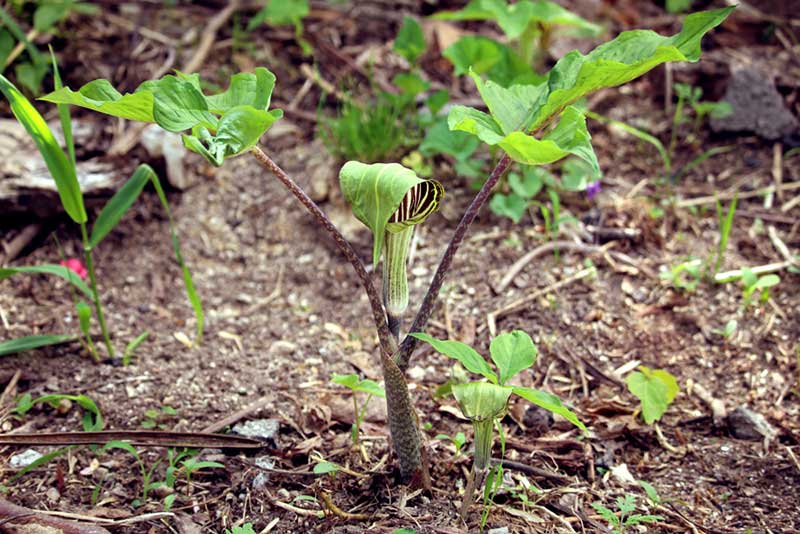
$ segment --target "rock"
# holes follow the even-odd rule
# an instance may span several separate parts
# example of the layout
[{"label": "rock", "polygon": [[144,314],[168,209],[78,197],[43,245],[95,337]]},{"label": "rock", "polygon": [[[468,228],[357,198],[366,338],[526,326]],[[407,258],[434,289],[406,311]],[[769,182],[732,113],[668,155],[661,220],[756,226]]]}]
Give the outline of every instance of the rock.
[{"label": "rock", "polygon": [[21,453],[13,455],[10,459],[9,463],[12,468],[19,469],[26,467],[38,460],[43,456],[42,454],[33,449],[29,449]]},{"label": "rock", "polygon": [[[269,472],[263,471],[259,471],[252,481],[252,486],[254,490],[263,490],[267,485],[269,481]],[[262,456],[255,459],[255,465],[263,469],[272,469],[274,466],[274,462],[270,457]]]},{"label": "rock", "polygon": [[278,442],[278,435],[280,428],[280,422],[276,419],[259,419],[237,424],[232,429],[233,433],[246,437],[270,441],[276,446]]},{"label": "rock", "polygon": [[794,132],[800,127],[797,119],[785,105],[782,95],[778,92],[772,80],[767,75],[753,68],[743,67],[733,71],[723,100],[731,104],[732,112],[728,117],[711,119],[711,128],[717,132],[733,132],[746,131],[753,132],[768,140],[777,140]]},{"label": "rock", "polygon": [[56,503],[60,498],[60,493],[57,488],[53,487],[51,487],[46,491],[45,495],[48,500],[52,503]]},{"label": "rock", "polygon": [[494,528],[487,531],[487,534],[509,534],[509,530],[508,527],[500,527],[498,528]]},{"label": "rock", "polygon": [[187,173],[184,162],[189,152],[183,145],[180,135],[165,130],[153,123],[145,128],[141,136],[141,143],[151,157],[163,157],[166,163],[167,179],[172,186],[180,190],[184,190],[196,183],[196,178]]},{"label": "rock", "polygon": [[767,421],[762,415],[752,411],[744,406],[740,406],[728,415],[727,421],[730,434],[738,439],[751,440],[771,439],[778,435],[776,431]]}]

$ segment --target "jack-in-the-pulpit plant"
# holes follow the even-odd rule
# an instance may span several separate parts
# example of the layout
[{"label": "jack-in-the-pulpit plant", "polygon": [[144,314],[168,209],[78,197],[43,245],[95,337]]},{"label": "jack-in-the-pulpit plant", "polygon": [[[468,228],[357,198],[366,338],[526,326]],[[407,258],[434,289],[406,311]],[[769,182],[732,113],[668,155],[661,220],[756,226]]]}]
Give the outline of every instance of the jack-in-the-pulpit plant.
[{"label": "jack-in-the-pulpit plant", "polygon": [[352,161],[343,166],[340,173],[340,186],[356,217],[372,231],[374,236],[373,255],[373,265],[377,265],[383,255],[382,285],[383,301],[390,329],[394,336],[398,338],[402,317],[408,306],[407,255],[416,225],[422,223],[427,217],[438,209],[444,191],[439,181],[420,179],[413,171],[398,164],[386,164],[380,163],[369,165]]},{"label": "jack-in-the-pulpit plant", "polygon": [[[472,222],[488,199],[495,185],[514,161],[529,165],[546,165],[572,154],[583,160],[597,173],[599,169],[582,109],[572,105],[595,90],[625,84],[667,61],[698,61],[701,52],[700,41],[707,32],[723,22],[734,8],[730,7],[687,15],[680,33],[667,37],[645,29],[626,32],[584,55],[574,50],[560,59],[542,81],[507,87],[472,76],[490,113],[455,105],[447,116],[450,129],[464,131],[505,152],[465,212],[449,242],[409,331],[424,332],[445,278]],[[121,95],[106,80],[93,81],[76,92],[64,88],[43,98],[57,104],[73,104],[123,118],[156,123],[173,133],[192,129],[192,135],[183,135],[185,145],[219,166],[225,159],[248,151],[280,181],[314,217],[321,229],[326,230],[355,270],[367,294],[379,339],[390,429],[402,476],[429,486],[417,418],[404,375],[418,339],[407,335],[399,345],[390,329],[383,302],[359,256],[322,211],[294,181],[255,144],[281,113],[267,110],[275,79],[266,69],[258,68],[255,74],[234,74],[229,89],[218,95],[204,96],[197,75],[178,74],[142,84],[133,94]],[[385,226],[375,233],[374,263],[383,250]],[[411,186],[403,186],[383,221],[387,223]]]},{"label": "jack-in-the-pulpit plant", "polygon": [[494,429],[506,413],[510,397],[514,394],[546,410],[562,416],[582,430],[586,428],[570,409],[563,405],[558,397],[549,393],[526,387],[508,385],[509,381],[521,372],[533,366],[537,356],[537,349],[529,335],[520,329],[501,334],[492,340],[490,347],[491,360],[496,365],[494,370],[482,356],[467,344],[453,340],[439,340],[425,333],[410,333],[414,338],[427,342],[438,352],[460,362],[468,371],[481,376],[482,380],[460,383],[452,385],[452,392],[458,403],[462,413],[472,424],[474,432],[474,461],[461,510],[463,519],[472,501],[474,490],[486,477],[490,466],[492,446],[494,441]]}]

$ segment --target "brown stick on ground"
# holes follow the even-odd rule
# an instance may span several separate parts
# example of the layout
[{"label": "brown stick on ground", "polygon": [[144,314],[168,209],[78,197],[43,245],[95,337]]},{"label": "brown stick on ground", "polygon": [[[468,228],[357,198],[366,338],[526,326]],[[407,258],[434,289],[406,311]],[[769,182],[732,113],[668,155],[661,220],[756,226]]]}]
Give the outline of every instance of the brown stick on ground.
[{"label": "brown stick on ground", "polygon": [[87,525],[42,514],[30,509],[13,504],[0,498],[0,532],[33,532],[32,526],[37,526],[41,528],[36,532],[46,532],[54,534],[110,534],[107,529],[94,525]]}]

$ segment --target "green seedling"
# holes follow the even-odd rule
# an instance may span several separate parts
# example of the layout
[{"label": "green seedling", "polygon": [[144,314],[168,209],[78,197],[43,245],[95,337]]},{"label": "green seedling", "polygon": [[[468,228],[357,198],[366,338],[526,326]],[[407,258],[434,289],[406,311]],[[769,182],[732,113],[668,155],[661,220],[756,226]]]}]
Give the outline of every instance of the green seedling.
[{"label": "green seedling", "polygon": [[667,280],[677,289],[689,292],[694,292],[697,288],[702,278],[702,260],[698,259],[691,259],[671,267],[661,266],[659,276],[662,279]]},{"label": "green seedling", "polygon": [[571,12],[554,2],[543,0],[532,1],[526,0],[510,3],[504,0],[472,0],[460,11],[446,11],[435,14],[432,18],[442,20],[491,20],[498,24],[513,46],[509,47],[498,42],[484,37],[463,37],[443,52],[444,56],[454,64],[457,75],[464,74],[471,68],[479,74],[487,74],[489,78],[503,85],[514,83],[535,83],[541,79],[530,66],[534,64],[541,65],[549,49],[554,30],[558,26],[576,29],[586,36],[597,36],[602,28]]},{"label": "green seedling", "polygon": [[458,432],[452,436],[444,434],[438,434],[433,438],[437,440],[448,441],[454,445],[455,449],[455,453],[454,460],[459,458],[462,454],[462,450],[466,442],[466,438],[464,432]]},{"label": "green seedling", "polygon": [[[470,346],[454,340],[443,341],[422,333],[411,333],[413,337],[428,343],[438,352],[456,360],[470,372],[482,376],[486,380],[455,384],[451,388],[463,415],[472,422],[474,433],[474,461],[470,479],[460,513],[464,519],[472,501],[476,480],[479,487],[489,471],[495,427],[506,413],[509,398],[514,394],[538,406],[561,416],[583,430],[584,426],[573,412],[563,405],[555,395],[527,387],[507,385],[508,381],[521,372],[533,366],[536,360],[537,350],[528,334],[518,329],[510,333],[501,334],[492,340],[490,347],[491,358],[494,364],[494,369]],[[498,473],[495,469],[488,485],[493,486]]]},{"label": "green seedling", "polygon": [[128,343],[123,353],[122,362],[124,366],[130,365],[132,359],[134,354],[137,349],[149,336],[149,332],[144,332]]},{"label": "green seedling", "polygon": [[654,370],[642,365],[639,370],[631,373],[626,378],[626,383],[630,392],[640,400],[642,417],[647,424],[653,424],[660,419],[674,400],[679,391],[679,387],[676,378],[666,370]]},{"label": "green seedling", "polygon": [[[357,374],[340,375],[334,373],[331,378],[332,382],[346,387],[351,390],[353,399],[354,421],[351,431],[351,437],[353,444],[359,444],[360,426],[364,419],[369,402],[373,396],[385,398],[385,391],[379,384],[372,380],[368,379],[360,380]],[[356,392],[361,392],[366,393],[367,397],[359,407]]]},{"label": "green seedling", "polygon": [[317,475],[321,475],[328,474],[334,477],[339,472],[343,470],[342,466],[333,462],[321,461],[316,463],[313,469],[313,473]]},{"label": "green seedling", "polygon": [[249,32],[264,24],[272,26],[279,26],[290,25],[294,27],[295,31],[295,37],[302,50],[305,55],[311,55],[313,51],[311,44],[303,38],[303,34],[304,30],[302,22],[303,18],[309,15],[310,9],[308,0],[266,0],[264,7],[248,22],[247,31]]},{"label": "green seedling", "polygon": [[149,492],[163,484],[163,482],[154,482],[152,479],[156,470],[161,463],[162,459],[157,460],[148,468],[143,459],[133,445],[127,442],[114,440],[107,443],[103,446],[103,451],[108,451],[116,449],[122,450],[130,454],[137,463],[140,470],[142,481],[141,499],[136,499],[132,501],[132,506],[135,508],[147,503]]},{"label": "green seedling", "polygon": [[[529,165],[547,165],[572,154],[588,163],[593,172],[600,173],[582,110],[572,105],[596,90],[622,85],[669,61],[698,61],[702,36],[724,21],[734,7],[695,13],[685,17],[680,33],[667,37],[648,30],[627,31],[585,55],[575,51],[566,55],[537,83],[507,87],[472,75],[489,113],[463,106],[453,106],[448,112],[448,127],[477,137],[499,156],[494,167],[456,227],[409,330],[423,333],[455,256],[469,228],[512,161]],[[218,167],[227,159],[248,151],[288,189],[312,215],[319,228],[327,232],[352,266],[366,292],[379,340],[391,440],[399,461],[401,477],[406,480],[416,477],[428,488],[428,470],[423,462],[419,426],[405,375],[418,342],[415,337],[393,335],[383,302],[358,254],[315,203],[256,143],[281,113],[267,111],[275,77],[265,69],[257,68],[254,74],[235,74],[229,89],[220,95],[206,96],[200,89],[199,77],[180,74],[144,83],[135,93],[122,95],[103,79],[92,82],[77,92],[65,88],[43,98],[56,104],[72,104],[130,120],[155,123],[171,132],[192,132],[183,136],[184,144]],[[388,203],[373,213],[383,215],[378,219],[365,221],[372,228],[376,242],[384,243],[387,220],[394,216],[413,184],[424,181],[418,178],[412,184],[402,178]],[[420,214],[427,215],[438,205],[437,186],[428,184],[429,201]],[[354,211],[373,198],[384,198],[366,190],[354,196]],[[543,402],[553,400],[521,390],[515,393]],[[413,172],[398,165],[392,173],[414,176]],[[374,262],[383,251],[383,245],[373,249]],[[348,163],[344,169],[362,171]]]},{"label": "green seedling", "polygon": [[714,266],[712,277],[719,273],[722,263],[725,251],[726,251],[737,205],[738,196],[735,196],[728,208],[727,212],[723,212],[722,204],[717,200],[716,205],[716,209],[720,235],[717,248],[717,257]]},{"label": "green seedling", "polygon": [[652,523],[665,520],[662,516],[655,515],[633,514],[636,510],[636,496],[627,493],[624,497],[617,497],[616,502],[617,513],[611,510],[599,502],[592,503],[592,507],[596,510],[599,515],[605,519],[613,530],[615,534],[624,534],[628,528],[641,524]]},{"label": "green seedling", "polygon": [[144,417],[145,417],[140,426],[145,429],[152,429],[157,428],[164,430],[168,427],[163,421],[166,416],[170,418],[178,414],[174,408],[164,405],[160,410],[154,409],[149,409],[145,411]]},{"label": "green seedling", "polygon": [[738,327],[738,323],[735,319],[731,319],[725,324],[724,328],[718,329],[714,329],[711,331],[715,333],[726,339],[730,339],[733,335]]},{"label": "green seedling", "polygon": [[80,406],[84,412],[82,419],[82,424],[84,431],[91,432],[102,430],[104,425],[104,421],[101,413],[95,402],[90,398],[84,395],[52,394],[39,397],[34,399],[28,392],[18,398],[14,409],[14,413],[19,416],[25,416],[36,404],[47,404],[56,409],[60,409],[62,401],[68,401],[73,402]]},{"label": "green seedling", "polygon": [[676,82],[673,86],[678,99],[673,116],[672,130],[670,142],[670,153],[673,153],[677,139],[678,127],[682,124],[689,122],[689,118],[686,116],[685,109],[687,105],[692,108],[694,113],[693,134],[696,135],[701,123],[706,117],[719,118],[723,118],[729,116],[732,112],[732,106],[727,102],[710,102],[701,100],[703,92],[702,88]]},{"label": "green seedling", "polygon": [[231,530],[226,529],[224,534],[256,534],[252,523],[246,523],[241,526],[233,526]]},{"label": "green seedling", "polygon": [[[22,272],[48,272],[65,278],[78,290],[92,302],[109,356],[113,358],[115,354],[101,303],[92,255],[93,251],[113,229],[136,200],[148,182],[152,183],[168,216],[174,251],[182,270],[187,294],[194,309],[197,320],[197,341],[201,338],[203,326],[202,306],[194,288],[190,272],[183,261],[174,223],[171,216],[168,202],[155,172],[148,165],[140,165],[131,177],[108,202],[101,211],[89,233],[87,223],[88,219],[80,186],[77,179],[75,152],[68,106],[62,104],[58,106],[62,129],[68,150],[64,153],[44,119],[26,98],[4,77],[0,74],[0,90],[9,101],[13,113],[35,141],[40,152],[57,187],[63,208],[73,221],[80,225],[87,274],[90,285],[84,284],[79,275],[65,267],[50,265],[4,269],[0,270],[0,279]],[[88,347],[95,359],[100,360],[89,335],[89,330],[92,313],[87,304],[80,301],[76,305],[80,328]],[[53,57],[53,63],[57,93],[67,91],[61,88],[61,81]],[[38,341],[58,341],[59,338],[46,337]]]},{"label": "green seedling", "polygon": [[775,274],[768,274],[761,276],[756,275],[751,269],[745,268],[742,271],[741,281],[742,283],[742,292],[744,300],[744,307],[746,308],[750,306],[753,295],[759,293],[759,301],[764,304],[769,298],[769,288],[775,286],[780,283],[780,277]]},{"label": "green seedling", "polygon": [[186,476],[187,483],[191,484],[191,478],[193,474],[203,469],[216,468],[225,468],[225,465],[221,463],[212,461],[200,461],[193,457],[191,457],[183,461],[182,468]]},{"label": "green seedling", "polygon": [[[99,12],[97,6],[87,2],[79,2],[72,0],[44,1],[40,0],[35,2],[36,6],[31,20],[32,28],[27,34],[8,11],[0,6],[0,75],[11,65],[15,65],[14,74],[18,83],[32,93],[38,93],[43,79],[50,67],[47,56],[38,50],[32,40],[43,35],[52,36],[56,31],[56,26],[72,14],[93,15]],[[22,14],[21,6],[26,2],[17,2],[17,13]],[[27,58],[19,59],[24,50]]]}]

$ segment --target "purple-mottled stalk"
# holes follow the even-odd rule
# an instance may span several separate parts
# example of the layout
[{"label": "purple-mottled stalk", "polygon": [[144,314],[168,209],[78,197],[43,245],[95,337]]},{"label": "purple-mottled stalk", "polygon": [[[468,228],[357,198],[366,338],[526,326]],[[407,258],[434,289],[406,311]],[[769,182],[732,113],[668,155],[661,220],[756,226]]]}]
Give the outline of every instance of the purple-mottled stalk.
[{"label": "purple-mottled stalk", "polygon": [[[482,207],[486,202],[492,190],[511,163],[510,157],[505,153],[498,162],[486,181],[469,206],[458,224],[450,241],[444,253],[409,332],[424,332],[440,290],[458,249],[463,241],[467,231]],[[417,345],[417,339],[407,335],[401,344],[400,349],[395,357],[395,361],[400,369],[404,371],[408,366],[410,357]]]}]

